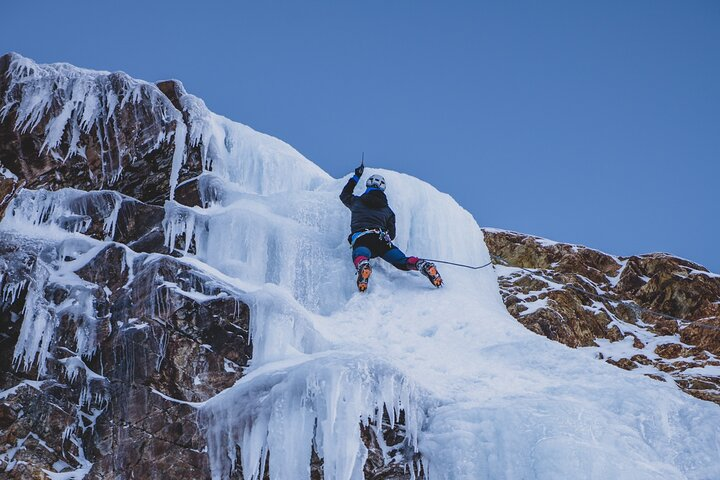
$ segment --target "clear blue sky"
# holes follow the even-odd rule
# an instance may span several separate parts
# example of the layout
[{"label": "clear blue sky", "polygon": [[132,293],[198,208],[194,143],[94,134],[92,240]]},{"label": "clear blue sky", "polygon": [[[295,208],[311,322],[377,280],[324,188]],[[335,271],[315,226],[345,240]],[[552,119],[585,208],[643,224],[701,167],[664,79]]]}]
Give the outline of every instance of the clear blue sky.
[{"label": "clear blue sky", "polygon": [[64,61],[88,68],[123,71],[149,81],[178,77],[214,111],[285,140],[337,178],[353,169],[363,150],[368,164],[413,174],[452,194],[482,225],[511,229],[589,246],[620,255],[665,251],[697,261],[720,273],[720,193],[720,0],[504,1],[360,1],[338,0],[200,2],[96,1],[12,2],[3,6],[0,52],[15,51],[43,63]]}]

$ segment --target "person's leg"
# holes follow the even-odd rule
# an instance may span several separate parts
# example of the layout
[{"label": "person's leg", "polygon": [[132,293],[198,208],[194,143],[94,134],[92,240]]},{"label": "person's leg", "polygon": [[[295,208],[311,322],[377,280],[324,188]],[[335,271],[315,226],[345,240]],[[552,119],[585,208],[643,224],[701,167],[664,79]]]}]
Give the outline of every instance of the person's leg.
[{"label": "person's leg", "polygon": [[356,268],[356,270],[360,263],[364,261],[368,261],[371,257],[371,251],[368,247],[360,245],[362,246],[354,246],[352,253],[353,262]]},{"label": "person's leg", "polygon": [[371,235],[365,235],[358,238],[353,247],[353,261],[358,274],[357,279],[357,286],[359,291],[363,292],[367,290],[369,278],[372,273],[372,269],[369,263],[369,259],[377,256],[373,249],[371,244],[368,243],[367,238]]},{"label": "person's leg", "polygon": [[392,245],[382,256],[384,260],[390,263],[397,268],[404,271],[413,270],[417,270],[418,257],[408,257],[396,246]]},{"label": "person's leg", "polygon": [[356,267],[362,262],[381,255],[383,251],[379,247],[377,240],[377,235],[373,234],[367,234],[357,238],[353,246],[353,261]]}]

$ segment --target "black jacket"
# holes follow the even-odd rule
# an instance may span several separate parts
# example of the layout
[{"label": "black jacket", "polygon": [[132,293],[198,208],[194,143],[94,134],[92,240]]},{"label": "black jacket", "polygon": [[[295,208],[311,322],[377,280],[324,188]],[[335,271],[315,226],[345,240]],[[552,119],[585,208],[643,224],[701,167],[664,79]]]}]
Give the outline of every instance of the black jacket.
[{"label": "black jacket", "polygon": [[353,191],[357,183],[356,177],[351,177],[339,196],[341,200],[351,211],[351,229],[353,234],[368,229],[373,229],[378,228],[383,230],[388,233],[391,239],[394,239],[396,234],[395,215],[388,205],[387,198],[382,190],[371,190],[360,196],[353,195]]}]

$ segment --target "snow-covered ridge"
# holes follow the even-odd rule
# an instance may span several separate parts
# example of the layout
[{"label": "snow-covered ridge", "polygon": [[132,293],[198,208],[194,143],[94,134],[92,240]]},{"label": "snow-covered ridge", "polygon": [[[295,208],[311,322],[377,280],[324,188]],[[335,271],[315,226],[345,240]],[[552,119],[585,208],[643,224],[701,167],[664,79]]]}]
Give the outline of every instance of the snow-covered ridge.
[{"label": "snow-covered ridge", "polygon": [[[122,72],[106,72],[83,69],[64,63],[43,65],[14,53],[9,55],[5,93],[0,104],[0,121],[13,119],[15,129],[21,133],[42,130],[43,141],[40,153],[47,153],[59,163],[77,155],[90,161],[89,143],[94,143],[92,155],[100,156],[102,187],[112,186],[119,180],[127,166],[139,160],[139,156],[160,150],[164,144],[173,145],[168,197],[172,199],[190,149],[197,148],[200,154],[201,170],[212,170],[221,176],[230,178],[238,187],[253,193],[270,194],[288,190],[311,188],[328,179],[328,175],[284,142],[210,112],[201,99],[186,93],[181,83],[173,80],[179,96],[179,111],[156,84],[134,79]],[[16,178],[20,172],[12,172],[3,167],[0,171],[5,178]],[[243,168],[237,168],[241,158]]]},{"label": "snow-covered ridge", "polygon": [[668,382],[699,398],[720,403],[720,379],[717,375],[720,347],[715,332],[720,330],[719,320],[720,281],[703,267],[687,260],[662,253],[625,257],[618,257],[581,246],[561,243],[515,232],[483,228],[492,254],[503,256],[503,266],[496,266],[502,294],[509,312],[530,330],[571,347],[584,347],[595,352],[597,357],[622,368]]},{"label": "snow-covered ridge", "polygon": [[[376,260],[370,291],[358,295],[347,240],[349,213],[336,197],[347,179],[333,179],[284,143],[209,112],[200,100],[180,91],[180,107],[167,117],[184,124],[183,157],[173,162],[164,222],[166,246],[214,281],[228,285],[249,306],[253,356],[239,382],[214,398],[196,404],[207,436],[214,478],[227,478],[240,461],[245,480],[263,478],[264,459],[270,457],[269,475],[272,480],[309,478],[312,449],[324,460],[326,478],[361,479],[366,451],[361,440],[361,425],[379,427],[385,408],[392,423],[404,416],[406,479],[418,474],[430,479],[565,478],[621,478],[634,479],[720,477],[719,407],[687,397],[675,388],[597,362],[591,355],[556,344],[525,330],[505,311],[494,270],[442,270],[447,286],[437,291],[418,273],[400,272]],[[367,174],[382,173],[387,179],[389,201],[398,218],[398,245],[409,254],[473,264],[487,263],[489,256],[482,231],[473,217],[452,199],[421,180],[396,172],[368,168]],[[74,259],[108,242],[85,240],[83,219],[64,220],[76,211],[67,207],[78,191],[23,192],[14,198],[0,229],[39,237],[38,225],[51,226],[56,237],[47,241],[78,247]],[[16,347],[18,362],[42,362],[47,338],[52,338],[52,321],[26,314],[27,333]],[[202,205],[181,205],[172,198],[187,151],[200,148],[202,167],[197,180]],[[84,133],[80,103],[96,93],[75,97],[68,86],[61,95],[70,112],[64,124]],[[117,217],[114,196],[102,197],[103,230],[111,231]],[[33,94],[36,74],[31,65],[17,71],[28,82],[14,89]],[[92,352],[93,337],[78,337],[79,353]],[[154,296],[151,315],[161,316],[165,300]],[[74,358],[65,365],[70,376],[82,370]],[[114,119],[111,110],[97,117],[102,125]],[[47,66],[49,74],[65,75],[65,67]],[[31,125],[36,107],[22,107]],[[60,272],[73,281],[72,269]],[[66,77],[86,75],[79,69]],[[409,464],[418,453],[422,462]]]}]

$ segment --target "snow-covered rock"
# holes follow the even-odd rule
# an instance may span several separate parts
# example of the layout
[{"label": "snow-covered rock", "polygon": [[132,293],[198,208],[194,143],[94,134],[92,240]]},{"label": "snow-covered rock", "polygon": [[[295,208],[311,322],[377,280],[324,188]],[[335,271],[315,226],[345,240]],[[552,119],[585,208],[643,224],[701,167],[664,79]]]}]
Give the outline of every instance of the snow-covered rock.
[{"label": "snow-covered rock", "polygon": [[133,79],[121,72],[113,73],[84,70],[65,64],[40,65],[17,54],[7,54],[0,59],[0,163],[14,178],[15,182],[28,188],[44,188],[52,190],[69,187],[87,190],[110,188],[142,201],[161,204],[168,196],[169,186],[178,183],[179,168],[184,158],[187,129],[181,115],[166,97],[153,84]]},{"label": "snow-covered rock", "polygon": [[572,347],[586,347],[610,363],[660,380],[675,383],[685,391],[699,398],[720,403],[720,276],[692,262],[666,254],[655,254],[627,257],[615,257],[590,248],[551,241],[534,236],[496,229],[484,229],[486,242],[496,259],[500,287],[508,311],[530,330]]},{"label": "snow-covered rock", "polygon": [[[70,473],[92,473],[88,478],[114,474],[160,478],[169,471],[179,477],[204,475],[208,468],[204,449],[205,441],[195,423],[196,409],[183,402],[204,401],[233,384],[252,353],[248,340],[248,310],[235,290],[208,277],[206,273],[166,255],[137,254],[121,244],[97,241],[75,233],[61,240],[22,235],[4,230],[0,234],[0,250],[3,342],[8,346],[0,353],[2,409],[8,416],[0,431],[0,461],[8,479],[42,475],[42,470]],[[34,448],[35,440],[44,442],[49,448]],[[21,448],[12,448],[29,435]]]}]

